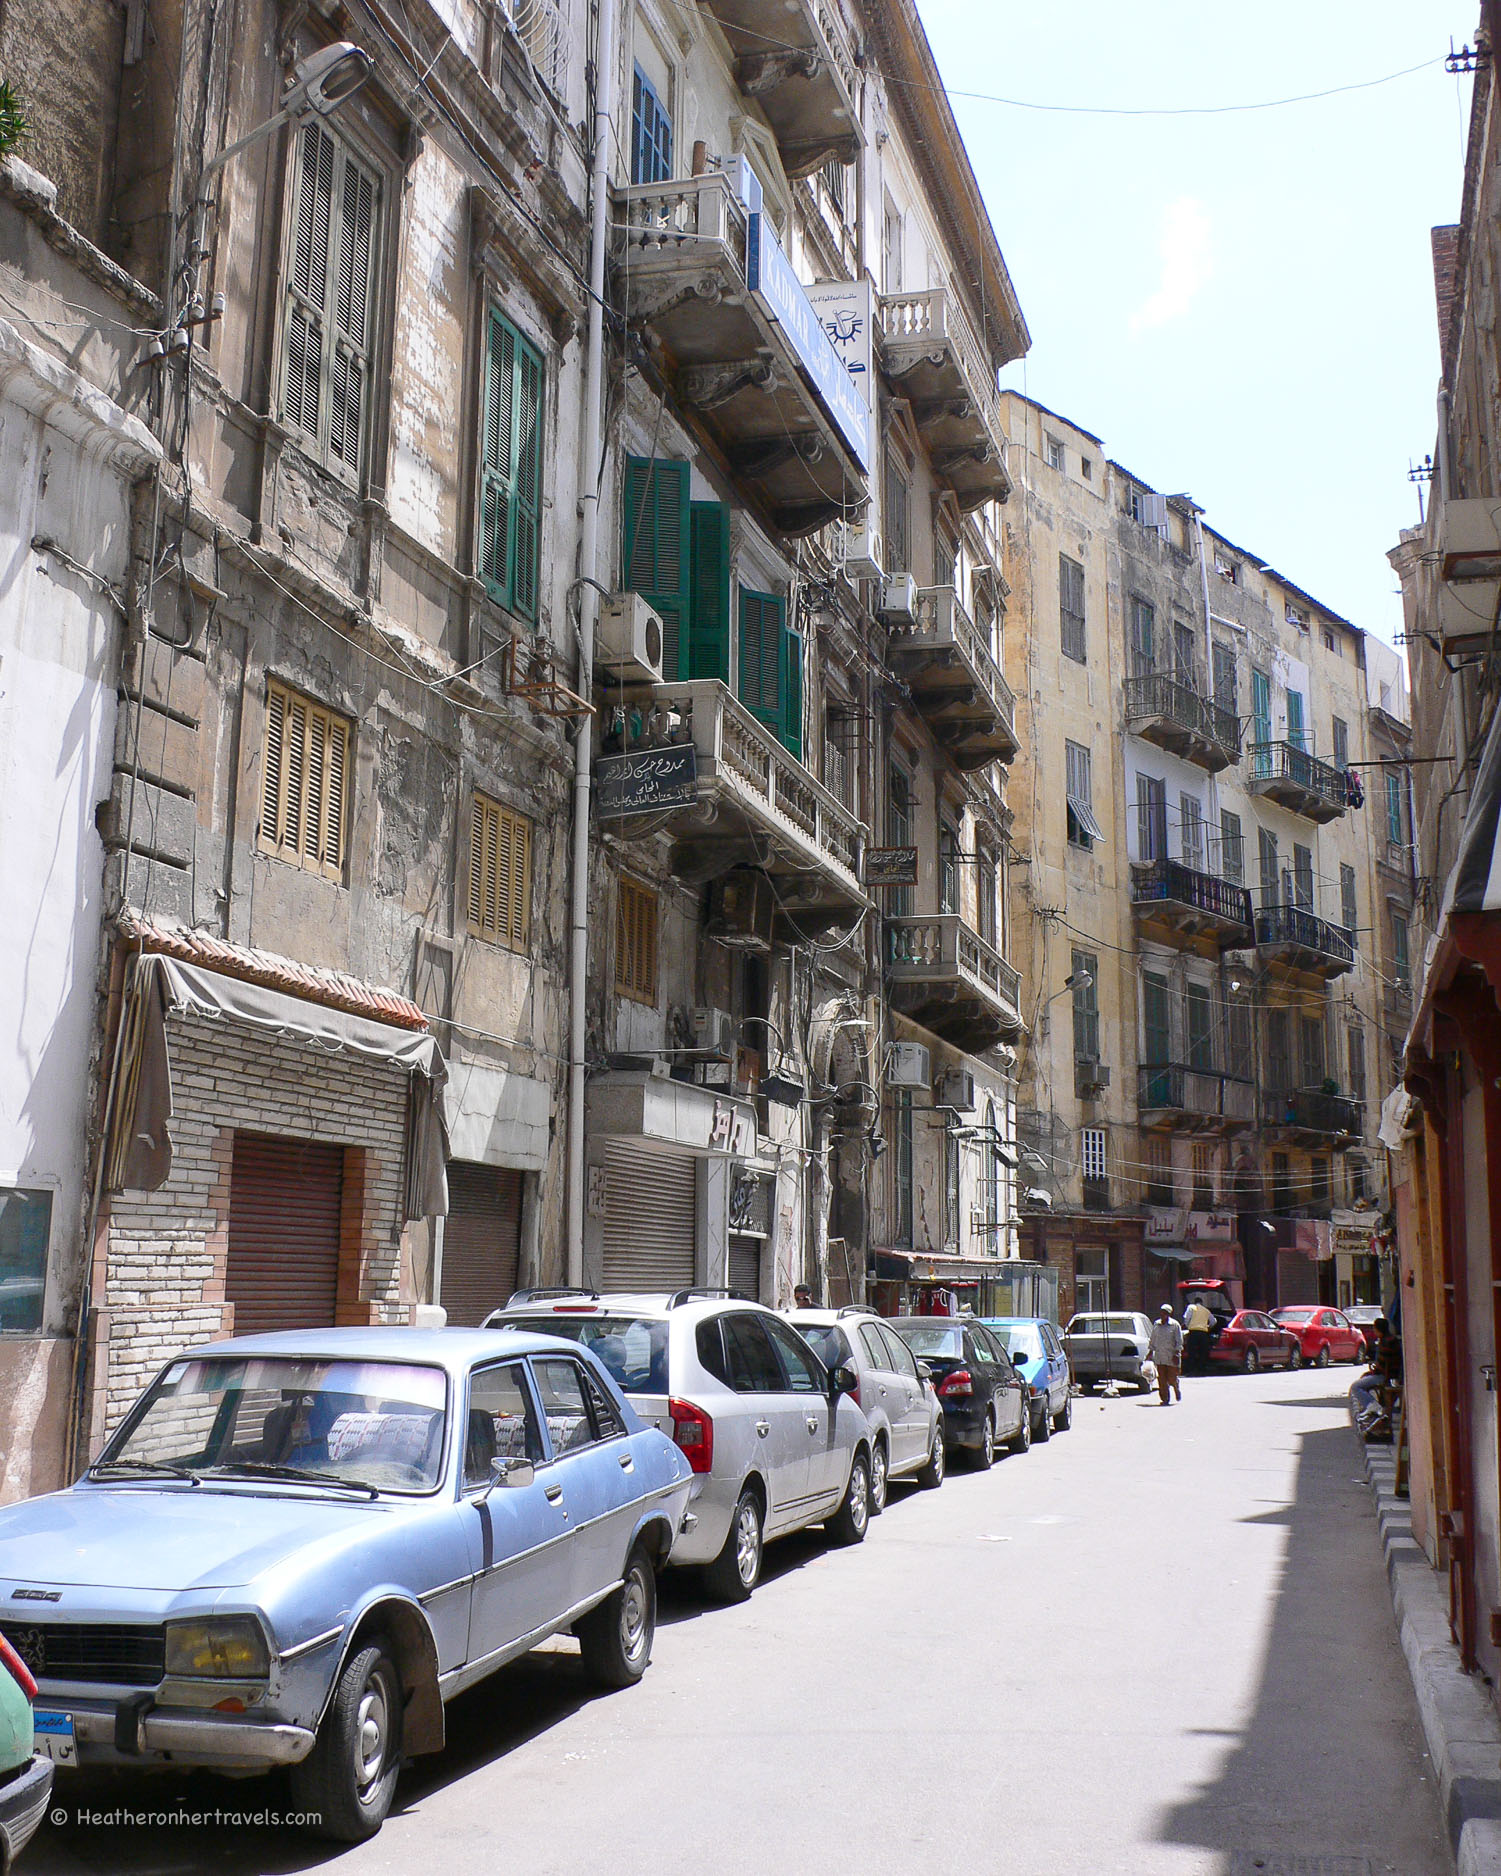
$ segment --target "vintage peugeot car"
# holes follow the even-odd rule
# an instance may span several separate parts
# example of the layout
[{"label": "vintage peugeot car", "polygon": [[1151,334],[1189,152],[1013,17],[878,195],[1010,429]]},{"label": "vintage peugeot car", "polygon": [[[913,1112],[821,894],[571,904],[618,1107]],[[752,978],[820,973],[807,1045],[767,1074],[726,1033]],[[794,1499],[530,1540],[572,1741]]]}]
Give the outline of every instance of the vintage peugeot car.
[{"label": "vintage peugeot car", "polygon": [[389,1810],[402,1758],[444,1746],[444,1702],[551,1635],[573,1627],[587,1668],[608,1685],[631,1685],[648,1665],[655,1625],[655,1580],[685,1512],[691,1469],[673,1440],[642,1422],[591,1354],[554,1338],[467,1330],[348,1329],[248,1336],[190,1350],[160,1372],[87,1474],[69,1489],[0,1509],[0,1629],[36,1678],[36,1746],[62,1766],[190,1764],[238,1772],[288,1765],[299,1810],[321,1816],[318,1834],[352,1842],[375,1834]]}]

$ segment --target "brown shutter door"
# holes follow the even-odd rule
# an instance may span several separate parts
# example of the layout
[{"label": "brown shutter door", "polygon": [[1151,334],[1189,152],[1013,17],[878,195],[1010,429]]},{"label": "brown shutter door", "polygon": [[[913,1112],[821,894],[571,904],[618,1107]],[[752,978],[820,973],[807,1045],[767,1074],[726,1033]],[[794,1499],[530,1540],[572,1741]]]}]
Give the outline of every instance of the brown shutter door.
[{"label": "brown shutter door", "polygon": [[333,1325],[336,1311],[344,1148],[299,1140],[240,1133],[234,1139],[225,1298],[235,1306],[234,1332],[244,1334]]},{"label": "brown shutter door", "polygon": [[695,1283],[696,1163],[693,1157],[645,1148],[636,1143],[610,1139],[604,1143],[607,1174],[607,1206],[602,1235],[602,1280],[605,1291],[652,1292],[690,1287]]},{"label": "brown shutter door", "polygon": [[440,1300],[451,1326],[478,1326],[490,1312],[504,1305],[518,1284],[522,1212],[523,1175],[515,1170],[461,1162],[448,1163],[449,1209],[444,1226]]}]

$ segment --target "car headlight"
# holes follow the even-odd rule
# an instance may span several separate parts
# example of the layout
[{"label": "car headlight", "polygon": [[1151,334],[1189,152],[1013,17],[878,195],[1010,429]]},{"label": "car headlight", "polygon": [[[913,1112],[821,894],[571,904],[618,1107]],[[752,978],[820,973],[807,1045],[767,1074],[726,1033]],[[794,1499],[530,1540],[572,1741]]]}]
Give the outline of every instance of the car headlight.
[{"label": "car headlight", "polygon": [[169,1622],[166,1627],[165,1665],[168,1676],[240,1679],[264,1677],[269,1674],[269,1655],[265,1639],[258,1623],[248,1616],[201,1621]]}]

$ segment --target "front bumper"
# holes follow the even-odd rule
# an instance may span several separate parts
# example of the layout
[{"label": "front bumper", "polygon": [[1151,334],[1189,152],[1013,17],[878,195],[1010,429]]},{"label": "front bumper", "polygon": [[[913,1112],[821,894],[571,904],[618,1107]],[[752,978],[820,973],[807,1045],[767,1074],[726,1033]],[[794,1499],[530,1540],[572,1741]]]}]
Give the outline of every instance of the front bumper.
[{"label": "front bumper", "polygon": [[0,1864],[9,1869],[34,1833],[45,1811],[52,1790],[53,1765],[46,1757],[36,1756],[27,1765],[0,1782],[0,1838],[5,1852]]},{"label": "front bumper", "polygon": [[43,1705],[72,1714],[79,1766],[174,1764],[202,1766],[210,1769],[259,1771],[300,1761],[311,1751],[316,1735],[311,1729],[284,1722],[161,1709],[151,1706],[149,1696],[136,1696],[118,1705],[91,1701],[81,1702],[48,1693],[39,1696]]}]

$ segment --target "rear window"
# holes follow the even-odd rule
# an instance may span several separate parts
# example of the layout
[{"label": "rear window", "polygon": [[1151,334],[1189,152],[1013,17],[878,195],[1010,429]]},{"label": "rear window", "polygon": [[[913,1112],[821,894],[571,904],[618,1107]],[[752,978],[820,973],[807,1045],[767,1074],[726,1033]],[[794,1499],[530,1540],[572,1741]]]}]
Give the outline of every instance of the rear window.
[{"label": "rear window", "polygon": [[834,1325],[814,1325],[798,1323],[793,1326],[830,1370],[850,1362],[852,1353],[842,1330]]},{"label": "rear window", "polygon": [[668,1367],[668,1324],[661,1320],[620,1315],[544,1315],[507,1317],[504,1326],[572,1340],[590,1351],[605,1367],[622,1391],[628,1394],[667,1396],[669,1390]]},{"label": "rear window", "polygon": [[1292,1323],[1305,1323],[1310,1320],[1313,1313],[1310,1309],[1286,1308],[1278,1310],[1275,1314],[1278,1321]]},{"label": "rear window", "polygon": [[960,1325],[935,1323],[931,1326],[924,1324],[904,1325],[899,1332],[904,1342],[919,1357],[961,1358],[963,1353],[963,1330]]},{"label": "rear window", "polygon": [[1069,1335],[1081,1334],[1086,1335],[1094,1334],[1131,1335],[1137,1333],[1137,1321],[1132,1315],[1078,1315],[1071,1320],[1065,1333]]}]

